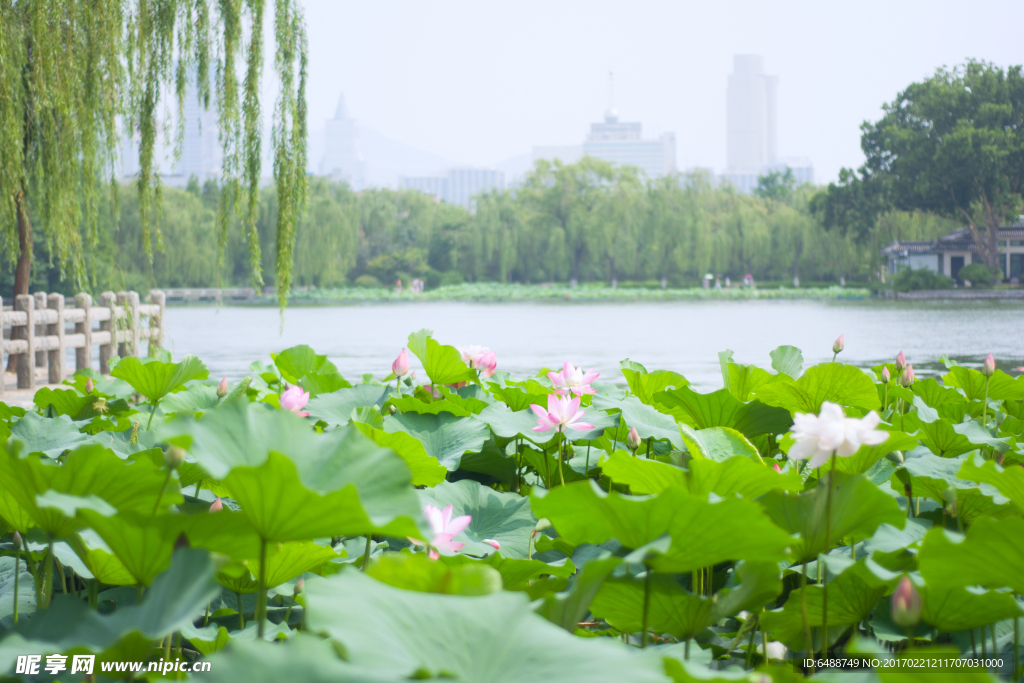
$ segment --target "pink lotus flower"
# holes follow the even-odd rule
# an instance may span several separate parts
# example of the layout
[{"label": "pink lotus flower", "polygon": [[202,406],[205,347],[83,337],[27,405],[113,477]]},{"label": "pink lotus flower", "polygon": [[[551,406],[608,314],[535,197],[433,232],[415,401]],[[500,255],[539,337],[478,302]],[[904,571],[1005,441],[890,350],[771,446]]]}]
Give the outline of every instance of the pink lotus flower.
[{"label": "pink lotus flower", "polygon": [[392,371],[396,377],[401,377],[408,373],[409,369],[409,362],[407,350],[403,348],[399,355],[392,363]]},{"label": "pink lotus flower", "polygon": [[635,427],[636,426],[631,426],[627,435],[626,444],[631,451],[636,451],[642,443],[641,439]]},{"label": "pink lotus flower", "polygon": [[844,350],[844,334],[841,334],[834,342],[832,348],[834,355],[835,355]]},{"label": "pink lotus flower", "polygon": [[571,393],[579,395],[586,394],[594,394],[597,392],[589,385],[601,375],[592,368],[585,373],[582,367],[576,368],[567,360],[559,373],[551,372],[546,373],[555,388],[557,394],[564,396]]},{"label": "pink lotus flower", "polygon": [[486,347],[482,347],[477,345],[471,345],[469,346],[456,346],[457,350],[461,353],[462,360],[472,369],[478,368],[484,355],[491,351]]},{"label": "pink lotus flower", "polygon": [[214,513],[221,511],[223,508],[223,504],[221,498],[217,497],[213,503],[209,506],[209,512]]},{"label": "pink lotus flower", "polygon": [[922,608],[922,599],[909,577],[904,575],[901,579],[891,598],[890,612],[893,620],[896,624],[906,628],[914,627],[919,621]]},{"label": "pink lotus flower", "polygon": [[781,468],[779,464],[778,463],[774,463],[772,467],[775,472],[781,474]]},{"label": "pink lotus flower", "polygon": [[903,351],[901,350],[898,355],[895,362],[895,368],[897,374],[901,374],[903,370],[907,364],[905,356]]},{"label": "pink lotus flower", "polygon": [[426,546],[429,557],[436,560],[440,556],[437,551],[456,552],[463,547],[465,543],[453,541],[454,536],[463,531],[471,521],[471,516],[465,515],[452,519],[453,506],[449,505],[442,510],[428,503],[424,509],[424,513],[430,524],[434,535],[430,543],[409,537],[410,541],[417,545]]},{"label": "pink lotus flower", "polygon": [[887,384],[891,379],[891,375],[887,367],[883,367],[881,374],[881,379],[883,383]]},{"label": "pink lotus flower", "polygon": [[536,432],[545,432],[554,429],[559,432],[563,432],[567,428],[580,431],[594,429],[592,424],[578,421],[585,415],[584,411],[579,410],[580,398],[576,397],[571,400],[567,397],[560,397],[553,394],[548,396],[548,406],[546,410],[541,406],[532,403],[530,407],[538,417],[538,425],[532,429]]},{"label": "pink lotus flower", "polygon": [[301,410],[309,402],[310,394],[297,385],[289,387],[280,397],[279,404],[282,409],[292,411],[301,417],[305,417],[310,414]]},{"label": "pink lotus flower", "polygon": [[229,390],[229,386],[228,382],[227,377],[223,377],[218,385],[217,389],[217,393],[218,397],[222,398],[228,394]]},{"label": "pink lotus flower", "polygon": [[983,363],[981,368],[981,372],[985,377],[990,377],[994,374],[996,367],[995,361],[993,356],[990,352],[986,358]]},{"label": "pink lotus flower", "polygon": [[916,379],[912,364],[908,364],[904,369],[901,378],[900,382],[903,387],[909,387]]},{"label": "pink lotus flower", "polygon": [[482,542],[492,546],[495,550],[500,550],[500,544],[497,540],[491,539],[483,539]]},{"label": "pink lotus flower", "polygon": [[862,419],[847,418],[839,405],[827,401],[822,403],[820,415],[798,413],[794,414],[794,427],[792,431],[795,441],[787,456],[792,459],[802,459],[811,458],[809,465],[813,468],[819,467],[827,462],[833,453],[840,457],[848,457],[854,455],[862,444],[875,445],[882,443],[888,438],[888,433],[875,429],[881,420],[877,413],[871,412]]},{"label": "pink lotus flower", "polygon": [[487,351],[477,361],[476,366],[480,371],[482,376],[489,377],[493,375],[497,365],[496,356],[496,352],[492,351]]}]

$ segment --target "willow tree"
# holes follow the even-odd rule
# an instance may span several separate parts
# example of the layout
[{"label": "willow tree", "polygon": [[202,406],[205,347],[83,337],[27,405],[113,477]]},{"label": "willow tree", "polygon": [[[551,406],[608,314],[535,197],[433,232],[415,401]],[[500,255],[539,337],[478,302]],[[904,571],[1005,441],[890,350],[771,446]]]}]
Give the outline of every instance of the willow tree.
[{"label": "willow tree", "polygon": [[[228,229],[237,214],[246,233],[254,286],[263,285],[257,224],[264,113],[259,94],[264,64],[265,0],[6,0],[0,4],[0,245],[11,260],[16,260],[15,294],[28,294],[34,241],[42,236],[63,277],[82,287],[88,276],[88,254],[97,241],[98,197],[109,191],[117,204],[119,155],[124,134],[138,140],[139,166],[137,184],[144,254],[152,262],[153,250],[160,247],[161,182],[154,154],[161,108],[177,108],[174,155],[179,159],[184,138],[186,92],[191,81],[203,108],[216,107],[223,158],[219,219],[218,262],[222,263]],[[273,170],[278,196],[275,278],[281,305],[285,305],[290,282],[296,222],[306,203],[306,35],[298,0],[273,0],[275,49],[273,63],[279,88],[272,124]]]}]

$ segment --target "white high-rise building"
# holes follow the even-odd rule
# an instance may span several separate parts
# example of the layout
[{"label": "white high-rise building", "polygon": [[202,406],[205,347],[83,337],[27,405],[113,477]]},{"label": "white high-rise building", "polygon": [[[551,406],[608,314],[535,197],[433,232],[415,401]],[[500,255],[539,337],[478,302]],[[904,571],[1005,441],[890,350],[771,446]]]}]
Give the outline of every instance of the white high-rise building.
[{"label": "white high-rise building", "polygon": [[365,187],[365,163],[360,149],[358,124],[349,114],[343,93],[339,98],[334,118],[326,121],[324,135],[325,152],[319,168],[320,174],[348,182],[356,191]]},{"label": "white high-rise building", "polygon": [[505,177],[503,171],[468,167],[453,167],[442,174],[425,176],[404,176],[400,178],[400,187],[407,189],[414,189],[434,196],[440,201],[472,208],[472,199],[475,195],[492,190],[505,190]]},{"label": "white high-rise building", "polygon": [[759,177],[772,172],[784,172],[790,169],[798,183],[809,183],[814,181],[813,166],[808,158],[784,158],[779,156],[777,138],[777,103],[778,77],[765,74],[762,57],[758,55],[742,54],[734,56],[733,73],[729,74],[727,92],[727,169],[721,178],[745,193],[752,193],[757,186]]}]

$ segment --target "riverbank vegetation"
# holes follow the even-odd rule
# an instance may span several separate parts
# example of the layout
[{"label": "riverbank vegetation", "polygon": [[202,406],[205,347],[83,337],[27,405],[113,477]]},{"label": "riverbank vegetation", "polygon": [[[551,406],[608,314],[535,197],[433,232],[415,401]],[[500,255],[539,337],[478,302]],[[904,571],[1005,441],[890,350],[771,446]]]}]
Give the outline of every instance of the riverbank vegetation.
[{"label": "riverbank vegetation", "polygon": [[[443,203],[419,192],[376,189],[354,192],[345,185],[311,178],[308,211],[299,221],[295,237],[293,284],[305,287],[391,286],[400,278],[407,288],[413,277],[425,281],[427,289],[467,282],[569,283],[643,283],[644,287],[699,288],[707,273],[737,285],[749,273],[756,283],[767,281],[793,286],[795,275],[803,285],[873,284],[884,267],[877,250],[895,239],[928,239],[947,233],[954,223],[917,214],[893,212],[880,215],[871,230],[855,235],[826,230],[809,205],[816,188],[779,176],[765,179],[757,196],[741,195],[729,187],[716,187],[705,174],[643,181],[633,171],[588,158],[571,166],[539,164],[520,188],[478,196],[475,211]],[[238,220],[227,233],[224,266],[218,267],[217,251],[219,190],[215,184],[191,182],[186,190],[165,189],[160,226],[163,245],[150,264],[145,256],[137,201],[130,192],[122,193],[118,221],[108,203],[100,203],[97,245],[85,253],[97,290],[166,287],[246,286],[251,284],[250,246]],[[273,187],[262,191],[255,222],[261,239],[262,271],[268,275],[276,270],[273,240],[278,205]],[[61,291],[60,273],[43,244],[37,247],[35,285],[48,291]],[[0,274],[0,294],[7,296],[12,277]]]},{"label": "riverbank vegetation", "polygon": [[[209,660],[202,681],[453,679],[467,681],[793,681],[822,667],[807,659],[916,658],[933,672],[985,668],[1007,679],[1019,678],[1024,554],[1024,380],[998,370],[990,355],[978,370],[949,363],[942,379],[919,380],[904,354],[867,371],[842,363],[843,336],[834,342],[832,362],[806,367],[800,350],[786,345],[771,352],[769,368],[739,364],[728,350],[720,354],[723,388],[700,394],[682,375],[624,359],[620,373],[606,378],[573,363],[521,379],[501,372],[501,358],[487,348],[447,346],[422,329],[377,377],[344,378],[328,359],[301,345],[253,363],[246,378],[217,380],[196,357],[121,358],[108,378],[85,370],[57,388],[40,389],[31,410],[0,408],[0,558],[5,577],[0,605],[0,672],[27,667],[27,652],[72,667],[72,656],[95,656],[90,666],[112,678],[132,678],[101,668],[115,661],[151,662],[158,668]],[[858,680],[881,681],[904,662],[862,671]]]}]

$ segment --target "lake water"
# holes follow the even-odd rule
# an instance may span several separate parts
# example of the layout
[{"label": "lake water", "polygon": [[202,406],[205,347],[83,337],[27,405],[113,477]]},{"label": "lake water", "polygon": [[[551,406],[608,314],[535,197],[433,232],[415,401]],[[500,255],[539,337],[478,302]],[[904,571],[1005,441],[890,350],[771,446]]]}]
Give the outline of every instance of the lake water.
[{"label": "lake water", "polygon": [[[706,301],[631,303],[512,303],[436,302],[386,303],[288,308],[282,330],[277,308],[193,306],[169,307],[166,312],[167,346],[177,357],[190,352],[206,361],[213,377],[241,378],[253,360],[269,360],[268,353],[305,343],[328,356],[352,382],[367,372],[384,377],[410,333],[427,326],[441,343],[486,345],[497,352],[499,368],[520,375],[535,374],[540,367],[560,367],[565,360],[595,368],[612,381],[621,381],[617,363],[627,357],[653,369],[675,369],[705,392],[722,386],[717,352],[732,348],[736,362],[769,366],[769,351],[784,343],[799,347],[808,363],[830,360],[833,339],[844,333],[846,347],[839,360],[867,367],[892,358],[902,349],[920,376],[939,372],[942,353],[961,362],[979,364],[987,352],[995,354],[1001,368],[1016,375],[1015,366],[1024,365],[1024,302],[1000,300],[906,302],[864,300],[856,301]],[[414,356],[412,365],[425,377]]]}]

